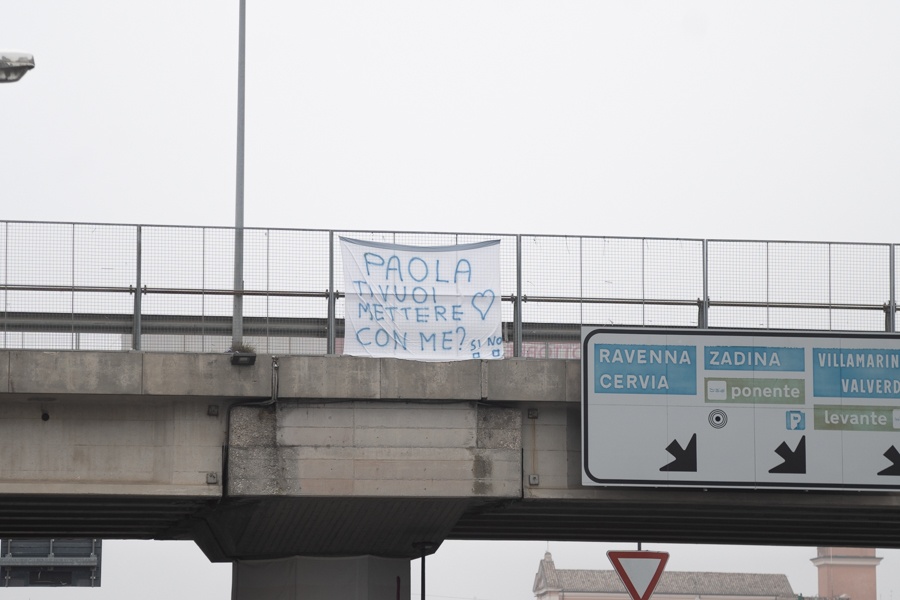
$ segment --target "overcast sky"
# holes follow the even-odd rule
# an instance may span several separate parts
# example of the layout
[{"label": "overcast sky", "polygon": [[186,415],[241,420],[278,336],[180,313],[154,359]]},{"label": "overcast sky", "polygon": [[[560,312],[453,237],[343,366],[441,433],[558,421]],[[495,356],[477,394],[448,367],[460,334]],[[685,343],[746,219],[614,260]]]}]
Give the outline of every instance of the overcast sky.
[{"label": "overcast sky", "polygon": [[[893,204],[900,194],[900,4],[893,1],[632,2],[495,0],[286,2],[249,0],[247,12],[246,225],[265,227],[382,229],[720,238],[896,241]],[[1,0],[0,46],[34,53],[38,68],[0,95],[4,121],[0,143],[5,219],[228,225],[234,224],[238,0]]]},{"label": "overcast sky", "polygon": [[[896,225],[900,188],[900,5],[897,1],[609,1],[411,0],[288,2],[248,0],[245,223],[255,227],[406,230],[625,236],[900,242]],[[0,48],[34,53],[37,67],[20,82],[0,87],[1,219],[230,226],[234,224],[238,0],[0,0]],[[230,568],[211,564],[189,544],[107,543],[103,593],[90,598],[228,598]],[[429,560],[429,597],[516,600],[530,597],[532,578],[547,545],[535,544],[448,544]],[[669,569],[786,572],[797,592],[815,594],[814,549],[736,549],[684,547],[674,550]],[[550,544],[559,568],[608,568],[605,545]],[[900,554],[884,550],[879,585],[880,600],[900,594]],[[33,591],[3,593],[13,599],[46,597]]]}]

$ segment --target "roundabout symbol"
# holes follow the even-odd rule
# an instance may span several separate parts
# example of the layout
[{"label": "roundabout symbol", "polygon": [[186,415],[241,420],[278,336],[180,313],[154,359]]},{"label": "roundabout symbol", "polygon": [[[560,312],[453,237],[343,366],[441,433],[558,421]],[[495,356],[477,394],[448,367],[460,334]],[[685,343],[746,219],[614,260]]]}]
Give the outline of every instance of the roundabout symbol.
[{"label": "roundabout symbol", "polygon": [[724,427],[727,423],[727,415],[724,411],[719,409],[715,409],[709,413],[708,419],[709,423],[713,428],[720,429]]}]

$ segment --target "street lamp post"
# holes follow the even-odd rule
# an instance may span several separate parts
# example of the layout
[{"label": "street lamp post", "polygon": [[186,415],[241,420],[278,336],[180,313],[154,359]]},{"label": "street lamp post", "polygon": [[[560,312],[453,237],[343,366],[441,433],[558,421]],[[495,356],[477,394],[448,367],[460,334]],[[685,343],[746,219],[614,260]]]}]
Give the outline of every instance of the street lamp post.
[{"label": "street lamp post", "polygon": [[33,56],[25,53],[0,50],[0,83],[13,82],[17,81],[23,77],[28,70],[32,69],[35,65]]},{"label": "street lamp post", "polygon": [[239,350],[243,345],[243,256],[244,222],[244,135],[245,125],[244,120],[245,56],[245,25],[246,0],[239,0],[239,43],[238,76],[237,125],[236,191],[235,211],[234,286],[232,331],[232,350]]}]

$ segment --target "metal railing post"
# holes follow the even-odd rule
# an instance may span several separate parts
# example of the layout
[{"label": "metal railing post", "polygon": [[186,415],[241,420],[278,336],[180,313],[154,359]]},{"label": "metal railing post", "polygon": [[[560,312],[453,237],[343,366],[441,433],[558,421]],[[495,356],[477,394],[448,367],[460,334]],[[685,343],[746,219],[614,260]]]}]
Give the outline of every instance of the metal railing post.
[{"label": "metal railing post", "polygon": [[523,301],[522,286],[522,249],[521,234],[516,234],[516,294],[514,300],[514,357],[522,357],[522,305]]},{"label": "metal railing post", "polygon": [[336,324],[335,312],[336,296],[334,281],[334,232],[329,230],[329,285],[327,301],[327,341],[326,354],[335,354]]},{"label": "metal railing post", "polygon": [[709,324],[709,296],[708,285],[709,279],[708,242],[705,238],[702,242],[702,298],[699,304],[699,309],[700,313],[698,319],[698,327],[702,329],[708,328]]},{"label": "metal railing post", "polygon": [[889,245],[889,286],[890,284],[889,295],[888,313],[886,316],[886,331],[892,333],[896,331],[896,314],[897,306],[896,302],[895,257],[895,244]]},{"label": "metal railing post", "polygon": [[75,290],[76,286],[75,276],[76,248],[75,244],[76,234],[76,226],[73,222],[71,229],[71,256],[70,273],[71,281],[70,312],[70,324],[73,349],[78,350],[79,348],[80,339],[75,327],[75,316],[76,294]]},{"label": "metal railing post", "polygon": [[[2,283],[4,287],[8,284],[9,262],[9,223],[5,221],[3,225],[4,232],[3,238],[4,246],[2,250],[3,254],[3,274]],[[2,314],[3,336],[3,348],[7,348],[8,341],[7,337],[8,331],[8,292],[4,291],[2,295],[3,300],[3,304],[0,308],[0,314]]]},{"label": "metal railing post", "polygon": [[136,230],[136,269],[134,297],[133,332],[132,333],[132,348],[135,350],[141,350],[141,327],[142,297],[142,228],[139,224]]}]

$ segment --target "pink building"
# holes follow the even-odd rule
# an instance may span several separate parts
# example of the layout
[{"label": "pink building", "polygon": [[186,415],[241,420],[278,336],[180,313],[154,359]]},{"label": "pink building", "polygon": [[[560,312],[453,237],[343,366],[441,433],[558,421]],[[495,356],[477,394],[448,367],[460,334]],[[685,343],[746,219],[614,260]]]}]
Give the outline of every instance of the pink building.
[{"label": "pink building", "polygon": [[[797,596],[792,589],[786,575],[780,574],[762,574],[665,571],[662,575],[651,600],[763,600],[796,600]],[[539,600],[630,600],[615,570],[569,570],[557,569],[548,551],[540,563],[533,587],[535,598]]]},{"label": "pink building", "polygon": [[813,564],[818,568],[818,596],[829,599],[877,600],[876,577],[876,568],[882,559],[875,556],[875,549],[818,547],[816,558],[811,559]]},{"label": "pink building", "polygon": [[[801,596],[793,591],[785,574],[764,574],[666,571],[662,575],[651,600],[798,600]],[[816,557],[811,560],[818,569],[818,600],[877,600],[876,585],[876,568],[882,559],[875,556],[875,549],[829,548],[818,548]],[[541,561],[534,579],[533,592],[536,600],[630,600],[615,570],[577,570],[557,569],[551,555],[548,551]]]}]

